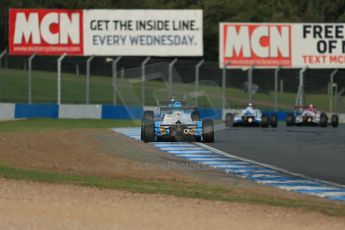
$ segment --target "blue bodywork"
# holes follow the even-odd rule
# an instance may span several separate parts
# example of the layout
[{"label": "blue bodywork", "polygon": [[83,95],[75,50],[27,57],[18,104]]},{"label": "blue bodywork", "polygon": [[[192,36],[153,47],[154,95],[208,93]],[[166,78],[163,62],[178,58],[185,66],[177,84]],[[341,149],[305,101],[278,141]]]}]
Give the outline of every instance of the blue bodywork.
[{"label": "blue bodywork", "polygon": [[[197,110],[195,107],[188,106],[184,106],[180,101],[171,101],[166,105],[161,107],[158,115],[154,122],[154,135],[157,137],[167,137],[186,136],[190,136],[194,137],[201,138],[203,133],[203,122],[200,120],[192,121],[191,116],[192,112]],[[163,122],[166,115],[167,116],[172,116],[172,114],[179,114],[177,122]]]}]

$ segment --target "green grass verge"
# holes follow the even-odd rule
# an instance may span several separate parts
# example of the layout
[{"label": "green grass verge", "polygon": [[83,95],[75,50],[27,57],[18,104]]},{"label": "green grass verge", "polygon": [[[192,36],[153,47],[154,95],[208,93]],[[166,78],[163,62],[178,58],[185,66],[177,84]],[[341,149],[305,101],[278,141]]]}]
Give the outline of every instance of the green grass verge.
[{"label": "green grass verge", "polygon": [[[12,69],[2,69],[1,73],[1,80],[0,101],[5,102],[27,102],[27,84],[27,71]],[[32,95],[34,103],[56,103],[56,73],[40,71],[33,71],[32,76]],[[62,103],[76,103],[80,104],[85,103],[85,76],[62,73]],[[112,80],[110,76],[99,76],[91,75],[90,94],[91,103],[98,104],[111,104],[113,96],[112,89]],[[130,81],[126,79],[118,78],[118,104],[137,105],[141,105],[141,82],[136,79]],[[200,85],[199,90],[202,90],[204,96],[199,96],[199,107],[212,107],[221,108],[222,104],[222,89],[210,80]],[[169,98],[166,84],[159,81],[147,81],[145,85],[146,90],[145,99],[146,105],[156,105],[156,99],[165,100]],[[228,108],[243,108],[248,102],[248,95],[237,88],[227,88],[226,94]],[[253,95],[253,101],[260,109],[272,109],[274,106],[274,92],[269,92],[266,94],[260,93]],[[310,103],[314,104],[321,110],[328,111],[329,105],[329,99],[327,95],[309,94],[306,97],[306,103]],[[279,105],[280,109],[285,111],[292,110],[295,103],[296,93],[279,93]],[[173,88],[174,97],[182,99],[191,92],[194,92],[194,83],[190,84],[174,83]],[[195,99],[191,98],[188,101],[193,104]]]},{"label": "green grass verge", "polygon": [[345,217],[345,205],[342,205],[331,202],[321,202],[285,199],[273,199],[269,197],[248,193],[241,193],[225,188],[194,184],[186,184],[171,182],[154,181],[110,179],[98,177],[61,174],[55,173],[8,167],[0,164],[0,177],[10,179],[35,181],[36,182],[63,183],[109,189],[124,190],[133,192],[159,194],[171,195],[181,197],[203,199],[246,203],[255,204],[259,204],[292,208],[302,208],[307,210],[314,211],[333,216]]},{"label": "green grass verge", "polygon": [[0,122],[0,132],[26,131],[40,131],[59,130],[63,130],[85,128],[104,128],[125,127],[129,127],[141,125],[139,121],[131,120],[106,120],[108,119],[103,120],[83,119],[26,119],[24,120],[8,121],[4,122]]}]

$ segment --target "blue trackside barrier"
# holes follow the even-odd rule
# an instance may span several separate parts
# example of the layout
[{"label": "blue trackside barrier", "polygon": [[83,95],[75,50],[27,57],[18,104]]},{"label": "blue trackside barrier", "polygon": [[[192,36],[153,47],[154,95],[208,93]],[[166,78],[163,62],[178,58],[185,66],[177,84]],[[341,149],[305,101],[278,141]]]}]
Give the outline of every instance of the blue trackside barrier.
[{"label": "blue trackside barrier", "polygon": [[[0,116],[0,120],[2,119],[25,118],[66,118],[63,114],[59,114],[62,107],[56,104],[9,104],[16,109],[5,111],[5,104],[0,104],[4,114],[7,111],[6,115]],[[141,120],[143,116],[143,108],[140,106],[121,106],[105,105],[101,105],[100,111],[101,115],[97,119],[132,119]],[[221,109],[199,108],[201,119],[209,118],[211,119],[218,120],[222,119],[222,115],[223,111]],[[288,111],[277,112],[269,111],[262,111],[268,115],[272,115],[273,113],[277,114],[279,121],[285,121]],[[95,119],[95,116],[96,115],[89,113],[79,118],[84,118]],[[80,112],[77,108],[82,108],[83,106],[79,105],[75,107],[76,110],[75,117],[72,117],[77,119]],[[67,106],[73,106],[72,104]]]},{"label": "blue trackside barrier", "polygon": [[143,108],[140,106],[119,106],[107,105],[103,105],[102,108],[102,119],[142,119],[143,115]]},{"label": "blue trackside barrier", "polygon": [[56,118],[57,120],[58,116],[59,106],[55,104],[16,104],[15,107],[15,118]]},{"label": "blue trackside barrier", "polygon": [[220,109],[210,109],[202,108],[198,108],[198,109],[200,112],[201,119],[208,118],[217,120],[218,119],[222,119],[222,110]]}]

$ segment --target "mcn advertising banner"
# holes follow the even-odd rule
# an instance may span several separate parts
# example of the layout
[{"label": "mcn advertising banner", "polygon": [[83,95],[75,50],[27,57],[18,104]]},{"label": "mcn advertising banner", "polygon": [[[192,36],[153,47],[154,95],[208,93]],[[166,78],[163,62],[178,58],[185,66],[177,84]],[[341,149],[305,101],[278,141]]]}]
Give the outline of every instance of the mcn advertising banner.
[{"label": "mcn advertising banner", "polygon": [[254,66],[257,68],[267,68],[281,66],[281,67],[300,68],[304,67],[313,68],[343,68],[345,63],[345,24],[335,23],[274,23],[220,23],[219,28],[219,56],[220,68],[226,67],[229,68],[244,68]]},{"label": "mcn advertising banner", "polygon": [[68,55],[91,56],[89,55],[108,56],[203,56],[203,14],[202,10],[61,10],[39,9],[9,9],[9,51],[11,55],[28,55],[32,54],[43,55],[61,55],[65,53]]}]

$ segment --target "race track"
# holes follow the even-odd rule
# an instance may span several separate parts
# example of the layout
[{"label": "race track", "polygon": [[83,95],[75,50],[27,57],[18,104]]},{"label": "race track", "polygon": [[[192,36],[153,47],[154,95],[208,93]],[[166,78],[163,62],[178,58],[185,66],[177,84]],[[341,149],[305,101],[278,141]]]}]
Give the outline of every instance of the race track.
[{"label": "race track", "polygon": [[267,164],[296,173],[302,174],[310,177],[345,185],[345,126],[341,124],[338,128],[326,127],[328,128],[312,127],[286,127],[284,123],[279,125],[281,126],[276,129],[271,128],[267,129],[259,128],[230,128],[218,127],[215,136],[215,143],[209,144],[210,146],[239,157],[243,157],[248,159]]}]

